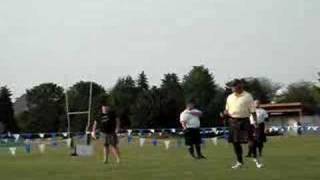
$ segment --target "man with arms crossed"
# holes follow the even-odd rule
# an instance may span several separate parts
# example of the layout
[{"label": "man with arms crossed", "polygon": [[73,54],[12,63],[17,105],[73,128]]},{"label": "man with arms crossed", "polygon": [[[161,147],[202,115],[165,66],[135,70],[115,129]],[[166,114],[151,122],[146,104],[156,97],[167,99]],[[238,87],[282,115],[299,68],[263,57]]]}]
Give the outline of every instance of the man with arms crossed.
[{"label": "man with arms crossed", "polygon": [[[207,159],[202,155],[201,150],[201,144],[200,123],[200,119],[198,119],[202,116],[202,112],[199,110],[195,109],[195,104],[193,100],[192,100],[187,103],[186,108],[181,114],[180,117],[180,122],[183,128],[185,135],[185,142],[188,147],[189,152],[192,157],[196,159]],[[194,151],[194,147],[196,150],[197,156],[195,156]]]},{"label": "man with arms crossed", "polygon": [[[229,119],[230,132],[229,137],[229,142],[233,144],[235,155],[236,153],[237,160],[236,164],[231,168],[236,169],[243,167],[243,153],[242,144],[248,143],[248,138],[252,137],[250,134],[250,122],[249,118],[252,114],[256,127],[256,111],[254,105],[254,101],[252,95],[244,90],[243,85],[244,87],[244,81],[237,79],[235,79],[232,84],[232,89],[233,93],[228,96],[226,104],[225,114]],[[261,168],[258,162],[256,164],[258,168]]]},{"label": "man with arms crossed", "polygon": [[110,109],[110,106],[103,104],[101,107],[101,114],[99,120],[99,122],[97,121],[94,122],[92,133],[93,138],[96,139],[96,131],[98,126],[100,130],[105,136],[104,149],[104,163],[106,164],[108,163],[108,159],[110,152],[110,150],[116,159],[117,163],[120,163],[120,152],[118,146],[118,140],[117,133],[119,132],[120,128],[120,121],[118,117],[117,119],[116,113]]}]

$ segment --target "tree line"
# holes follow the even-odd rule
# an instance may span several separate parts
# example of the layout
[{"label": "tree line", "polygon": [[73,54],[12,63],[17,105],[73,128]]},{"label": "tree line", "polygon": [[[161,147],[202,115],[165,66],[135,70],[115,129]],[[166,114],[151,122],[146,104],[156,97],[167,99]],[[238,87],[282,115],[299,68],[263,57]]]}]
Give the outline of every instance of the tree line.
[{"label": "tree line", "polygon": [[[212,73],[205,66],[195,66],[181,79],[174,73],[169,73],[164,75],[159,86],[150,86],[147,75],[142,71],[136,78],[129,76],[119,78],[111,90],[107,91],[103,85],[93,82],[92,103],[92,110],[91,115],[92,119],[98,118],[101,104],[107,102],[114,108],[121,120],[123,128],[174,128],[179,127],[179,118],[180,112],[184,109],[186,100],[191,99],[195,99],[198,107],[205,113],[202,119],[202,126],[205,127],[222,125],[222,121],[219,120],[219,113],[223,111],[226,98],[230,90],[217,84]],[[74,85],[65,91],[62,87],[54,83],[44,83],[27,90],[25,95],[26,103],[26,109],[22,112],[15,114],[11,97],[11,91],[5,86],[0,89],[0,132],[61,132],[66,131],[67,127],[65,97],[67,92],[69,103],[70,111],[84,111],[88,109],[89,94],[90,82],[81,81],[74,84]],[[299,82],[291,84],[280,94],[279,89],[283,88],[281,84],[273,82],[266,78],[251,78],[244,78],[246,82],[245,86],[246,90],[252,93],[255,99],[259,99],[262,103],[279,102],[301,102],[315,110],[319,109],[320,97],[320,88],[315,83],[307,82]],[[75,132],[84,131],[87,121],[87,116],[83,115],[75,115],[71,117],[71,131]]]}]

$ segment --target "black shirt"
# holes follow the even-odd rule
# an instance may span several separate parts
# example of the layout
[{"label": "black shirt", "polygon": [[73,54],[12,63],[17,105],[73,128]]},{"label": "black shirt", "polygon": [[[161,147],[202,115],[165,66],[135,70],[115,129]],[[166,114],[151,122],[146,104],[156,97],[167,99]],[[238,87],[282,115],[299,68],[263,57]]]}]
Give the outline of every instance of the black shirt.
[{"label": "black shirt", "polygon": [[116,123],[117,125],[116,119],[117,117],[115,112],[111,111],[110,111],[106,113],[101,113],[100,116],[100,126],[101,132],[108,134],[112,134],[115,133],[116,129]]}]

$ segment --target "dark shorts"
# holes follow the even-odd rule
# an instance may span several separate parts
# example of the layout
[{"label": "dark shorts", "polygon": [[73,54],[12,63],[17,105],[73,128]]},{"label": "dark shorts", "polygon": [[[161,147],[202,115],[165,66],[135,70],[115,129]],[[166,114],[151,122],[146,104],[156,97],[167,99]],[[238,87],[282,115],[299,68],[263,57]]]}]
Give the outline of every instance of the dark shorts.
[{"label": "dark shorts", "polygon": [[113,134],[103,134],[105,135],[105,139],[104,146],[117,146],[118,144],[118,137],[115,133]]},{"label": "dark shorts", "polygon": [[198,128],[190,128],[186,129],[184,133],[185,137],[185,143],[188,147],[189,146],[196,144],[201,144],[201,138],[200,129]]},{"label": "dark shorts", "polygon": [[250,126],[250,130],[249,135],[250,133],[250,137],[249,139],[253,141],[255,141],[259,143],[265,143],[267,140],[265,132],[265,125],[264,123],[260,123],[257,128],[252,125]]},{"label": "dark shorts", "polygon": [[244,144],[248,143],[250,136],[250,122],[249,118],[245,118],[237,119],[230,118],[229,121],[230,131],[229,138],[228,138],[230,143],[240,143]]}]

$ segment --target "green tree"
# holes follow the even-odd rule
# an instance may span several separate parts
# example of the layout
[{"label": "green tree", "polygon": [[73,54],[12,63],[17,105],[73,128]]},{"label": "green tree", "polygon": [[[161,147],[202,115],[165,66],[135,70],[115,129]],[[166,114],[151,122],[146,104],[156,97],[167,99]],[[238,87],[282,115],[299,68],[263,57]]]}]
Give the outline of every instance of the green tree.
[{"label": "green tree", "polygon": [[270,103],[273,99],[276,93],[281,87],[281,85],[276,83],[274,83],[270,80],[266,78],[244,78],[245,82],[245,89],[253,95],[254,99],[257,99],[261,101],[261,103]]},{"label": "green tree", "polygon": [[[28,111],[22,114],[22,118],[19,118],[19,123],[22,123],[22,132],[55,132],[59,131],[64,130],[65,124],[64,96],[63,88],[53,83],[45,83],[34,87],[27,91],[27,98],[26,96],[27,101]],[[22,119],[26,122],[21,122]]]},{"label": "green tree", "polygon": [[220,113],[224,111],[225,107],[226,99],[228,94],[227,93],[223,88],[219,87],[216,88],[216,93],[213,99],[208,106],[210,117],[212,118],[213,122],[213,126],[224,126],[223,121],[221,121],[220,114]]},{"label": "green tree", "polygon": [[[73,85],[68,91],[68,95],[70,111],[72,112],[87,111],[89,107],[89,95],[91,82],[85,81],[80,81]],[[101,103],[105,102],[107,100],[108,96],[108,95],[105,90],[102,86],[94,82],[92,82],[92,97],[91,118],[92,123],[94,119],[98,118],[99,112],[100,114],[100,109]],[[88,120],[88,116],[85,114],[83,115],[75,115],[71,116],[71,131],[77,132],[82,131],[80,132],[84,131],[87,125]]]},{"label": "green tree", "polygon": [[211,126],[214,124],[214,120],[217,118],[219,113],[217,109],[211,109],[213,106],[215,99],[217,91],[217,86],[214,79],[213,75],[210,73],[208,69],[203,66],[194,66],[192,70],[185,76],[184,77],[182,85],[186,99],[195,98],[196,102],[199,107],[204,113],[203,119],[202,122],[202,126]]},{"label": "green tree", "polygon": [[173,74],[165,74],[160,87],[160,97],[161,105],[160,109],[161,117],[161,123],[163,127],[170,128],[174,128],[179,127],[179,117],[181,112],[185,107],[185,99],[183,90],[178,77],[176,74],[172,73]]},{"label": "green tree", "polygon": [[10,91],[7,87],[1,87],[0,92],[0,125],[2,128],[0,127],[0,133],[5,132],[3,131],[16,132],[18,131],[18,128],[14,117],[14,113],[13,104],[11,98],[12,95]]},{"label": "green tree", "polygon": [[149,84],[148,79],[145,73],[144,72],[143,70],[138,76],[138,78],[136,82],[137,86],[137,87],[140,91],[144,91],[149,90]]},{"label": "green tree", "polygon": [[313,83],[309,82],[301,81],[303,82],[298,82],[290,84],[287,88],[286,92],[285,92],[279,97],[277,102],[282,103],[299,102],[303,103],[306,107],[314,111],[317,105],[316,98],[316,94]]},{"label": "green tree", "polygon": [[320,71],[318,74],[318,82],[315,86],[314,84],[314,88],[316,93],[316,100],[318,104],[318,108],[320,109],[320,104],[319,106],[320,102]]},{"label": "green tree", "polygon": [[128,77],[121,78],[119,79],[113,88],[110,93],[110,99],[113,106],[116,110],[118,115],[121,119],[121,124],[125,127],[131,126],[130,125],[131,109],[133,105],[134,105],[139,91],[138,90],[135,82],[131,76],[126,76]]},{"label": "green tree", "polygon": [[134,104],[131,108],[131,126],[134,128],[158,128],[162,127],[161,124],[162,126],[160,119],[160,92],[158,88],[157,87],[153,87],[149,90],[139,94]]}]

